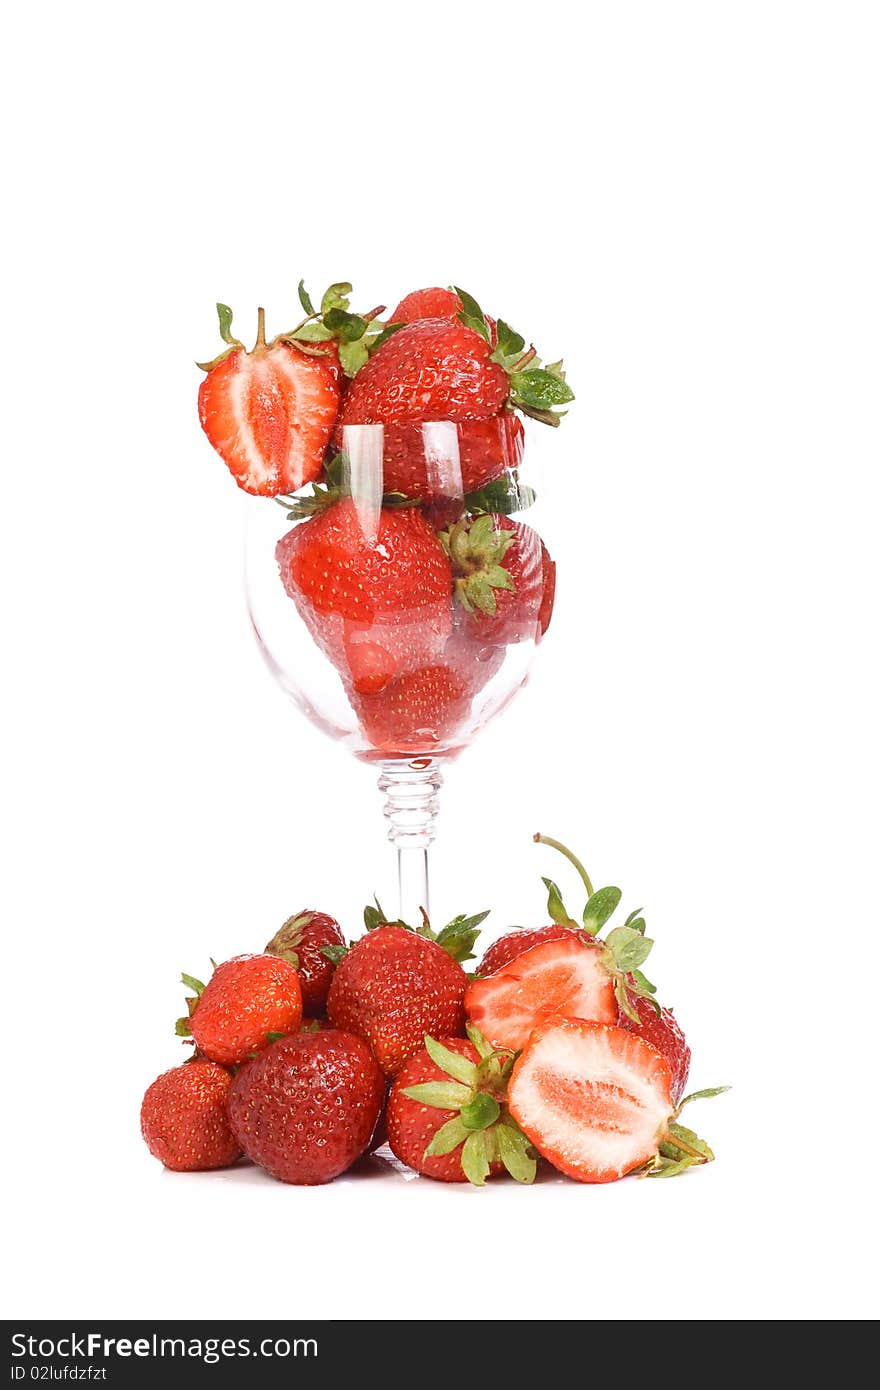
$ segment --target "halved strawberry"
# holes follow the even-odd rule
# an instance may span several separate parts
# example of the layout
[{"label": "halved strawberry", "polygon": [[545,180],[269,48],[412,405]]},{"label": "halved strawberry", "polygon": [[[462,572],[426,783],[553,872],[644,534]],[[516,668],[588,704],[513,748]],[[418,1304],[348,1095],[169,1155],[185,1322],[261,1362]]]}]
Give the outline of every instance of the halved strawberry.
[{"label": "halved strawberry", "polygon": [[[508,1092],[509,1112],[540,1153],[562,1172],[581,1182],[605,1184],[639,1168],[661,1177],[713,1160],[712,1150],[691,1131],[675,1123],[681,1108],[675,1109],[671,1094],[671,1073],[666,1059],[650,1044],[616,1026],[563,1017],[538,1027],[513,1069]],[[689,1097],[714,1095],[727,1088],[719,1088]]]},{"label": "halved strawberry", "polygon": [[296,490],[319,476],[339,406],[338,362],[328,354],[328,345],[306,352],[282,337],[266,343],[264,310],[259,309],[257,343],[249,353],[231,331],[232,314],[226,305],[218,305],[221,333],[230,348],[203,368],[207,373],[199,389],[199,417],[205,433],[243,491],[269,497]]},{"label": "halved strawberry", "polygon": [[518,1050],[524,1046],[533,1030],[548,1018],[563,1015],[614,1023],[618,1014],[613,975],[605,963],[606,949],[603,944],[585,945],[572,934],[567,939],[546,942],[531,948],[493,975],[470,983],[465,996],[465,1008],[468,1016],[493,1046]]}]

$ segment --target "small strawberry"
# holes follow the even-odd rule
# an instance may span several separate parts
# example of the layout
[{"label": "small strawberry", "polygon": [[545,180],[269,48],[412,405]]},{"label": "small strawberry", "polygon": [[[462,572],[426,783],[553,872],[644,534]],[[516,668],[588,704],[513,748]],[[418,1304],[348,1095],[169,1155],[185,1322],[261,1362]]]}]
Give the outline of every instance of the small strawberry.
[{"label": "small strawberry", "polygon": [[557,425],[561,419],[555,408],[574,399],[560,362],[542,368],[533,347],[526,350],[523,338],[501,320],[492,326],[472,296],[455,287],[462,306],[455,320],[444,316],[411,321],[377,346],[350,386],[341,413],[341,425],[406,421],[485,420],[497,415],[504,404],[516,406],[545,423]]},{"label": "small strawberry", "polygon": [[588,893],[582,927],[568,915],[556,883],[546,878],[548,909],[555,925],[564,929],[560,934],[543,929],[539,943],[510,959],[493,973],[470,982],[464,1002],[468,1016],[495,1046],[516,1049],[524,1046],[534,1026],[555,1015],[571,1016],[615,1024],[621,1010],[639,1024],[632,1002],[639,997],[650,997],[655,989],[638,968],[646,959],[654,943],[644,935],[645,923],[636,911],[631,913],[624,924],[611,930],[604,941],[597,936],[616,909],[622,893],[612,886],[595,891],[582,863],[558,841],[537,835],[536,839],[557,849],[576,866]]},{"label": "small strawberry", "polygon": [[239,1070],[232,1084],[229,1101],[230,1127],[247,1156],[279,1181],[309,1186],[330,1181],[350,1167],[366,1150],[377,1124],[385,1094],[385,1079],[367,1044],[359,1037],[335,1029],[297,1033],[277,1041]]},{"label": "small strawberry", "polygon": [[389,755],[434,753],[449,746],[470,712],[473,689],[468,675],[454,670],[444,663],[438,662],[398,677],[374,693],[367,693],[353,701],[364,734],[373,747]]},{"label": "small strawberry", "polygon": [[672,1011],[661,1007],[658,1013],[655,1001],[636,996],[630,1002],[639,1019],[637,1024],[621,1010],[617,1023],[620,1027],[639,1036],[652,1045],[667,1059],[671,1074],[671,1093],[673,1102],[678,1104],[684,1092],[690,1069],[691,1051],[684,1034]]},{"label": "small strawberry", "polygon": [[655,1176],[672,1176],[691,1166],[713,1161],[712,1150],[690,1130],[677,1123],[683,1105],[694,1099],[719,1094],[725,1087],[695,1093],[676,1108],[672,1097],[670,1067],[661,1053],[641,1038],[613,1025],[568,1017],[549,1020],[536,1028],[513,1069],[508,1091],[510,1113],[541,1154],[560,1171],[583,1183],[611,1182],[638,1168]]},{"label": "small strawberry", "polygon": [[462,301],[453,289],[433,287],[412,292],[406,295],[389,317],[389,322],[394,323],[406,324],[423,319],[455,319],[463,308]]},{"label": "small strawberry", "polygon": [[388,923],[380,910],[366,909],[367,934],[356,941],[337,966],[328,1000],[328,1015],[334,1026],[356,1032],[368,1041],[384,1072],[391,1077],[398,1074],[408,1059],[423,1048],[425,1035],[451,1037],[464,1033],[463,999],[468,979],[459,961],[467,959],[485,913],[470,918],[458,917],[435,937],[426,923],[418,933],[399,923]]},{"label": "small strawberry", "polygon": [[307,909],[287,919],[265,948],[266,954],[280,957],[290,963],[298,972],[302,996],[304,1014],[319,1017],[324,1011],[336,962],[344,952],[346,944],[339,924],[330,915]]},{"label": "small strawberry", "polygon": [[340,391],[333,359],[309,353],[282,337],[266,343],[264,310],[259,309],[257,343],[249,353],[231,331],[232,313],[227,306],[218,305],[221,334],[230,347],[212,362],[203,365],[206,375],[199,389],[199,417],[205,433],[230,470],[239,486],[248,493],[271,496],[295,490],[319,476],[339,407]]},{"label": "small strawberry", "polygon": [[226,1103],[231,1081],[230,1073],[212,1061],[197,1059],[174,1068],[160,1075],[147,1089],[141,1107],[141,1131],[151,1154],[173,1171],[195,1171],[222,1168],[235,1163],[241,1156],[241,1150],[231,1131],[227,1116]]},{"label": "small strawberry", "polygon": [[184,982],[194,989],[197,997],[190,1005],[190,1018],[177,1021],[178,1034],[191,1033],[199,1052],[213,1061],[229,1066],[239,1064],[272,1041],[273,1035],[292,1033],[299,1028],[302,1016],[302,996],[298,974],[290,963],[275,955],[239,955],[217,966],[207,986],[189,976],[184,976]]},{"label": "small strawberry", "polygon": [[278,544],[275,552],[283,583],[314,638],[342,675],[344,683],[358,693],[375,693],[399,675],[419,669],[441,653],[452,626],[452,581],[449,561],[426,520],[414,509],[394,510],[385,506],[367,518],[354,499],[343,497],[293,529]]},{"label": "small strawberry", "polygon": [[549,626],[555,595],[556,567],[541,539],[532,528],[505,515],[485,514],[458,521],[438,537],[452,564],[455,597],[461,609],[460,619],[463,629],[478,632],[482,641],[498,644],[508,644],[526,640],[540,641]]},{"label": "small strawberry", "polygon": [[469,1028],[469,1039],[447,1038],[439,1041],[426,1036],[424,1049],[408,1060],[392,1084],[387,1111],[388,1136],[391,1149],[400,1160],[423,1175],[446,1182],[468,1181],[480,1187],[489,1175],[507,1171],[517,1180],[528,1184],[535,1178],[536,1162],[528,1141],[510,1117],[505,1103],[507,1080],[514,1062],[514,1054],[494,1051],[476,1029]]}]

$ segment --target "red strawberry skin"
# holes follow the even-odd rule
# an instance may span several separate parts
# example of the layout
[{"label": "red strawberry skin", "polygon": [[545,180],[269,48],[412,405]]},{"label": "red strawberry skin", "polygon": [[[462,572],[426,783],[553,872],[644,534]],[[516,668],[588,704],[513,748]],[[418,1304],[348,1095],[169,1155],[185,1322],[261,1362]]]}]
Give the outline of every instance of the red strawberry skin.
[{"label": "red strawberry skin", "polygon": [[366,1039],[386,1075],[396,1076],[410,1057],[423,1049],[425,1034],[435,1037],[460,1036],[464,1030],[463,1001],[467,979],[463,968],[435,943],[399,926],[387,925],[375,929],[356,941],[336,969],[328,1001],[328,1016],[335,1027],[355,1032]]},{"label": "red strawberry skin", "polygon": [[267,1045],[267,1034],[274,1032],[289,1033],[299,1028],[302,1017],[302,995],[297,971],[286,961],[271,955],[244,955],[233,958],[217,967],[200,998],[190,1021],[193,1038],[200,1052],[213,1061],[229,1066],[238,1064]]},{"label": "red strawberry skin", "polygon": [[[475,971],[478,976],[485,976],[495,973],[528,950],[547,941],[564,940],[572,934],[573,929],[556,923],[552,923],[544,927],[533,929],[518,928],[505,933],[489,946]],[[596,939],[584,929],[576,929],[573,933],[580,942],[591,945]]]},{"label": "red strawberry skin", "polygon": [[233,1165],[241,1156],[241,1150],[231,1131],[227,1115],[227,1100],[232,1078],[224,1068],[209,1060],[197,1060],[176,1067],[159,1076],[147,1089],[141,1107],[141,1128],[143,1137],[152,1155],[173,1171],[196,1171],[216,1169]]},{"label": "red strawberry skin", "polygon": [[454,741],[456,733],[466,720],[471,707],[472,689],[467,676],[456,672],[446,664],[438,663],[412,671],[394,680],[376,693],[364,695],[353,701],[362,729],[373,748],[390,756],[437,752]]},{"label": "red strawberry skin", "polygon": [[287,920],[266,947],[266,952],[289,961],[297,971],[301,989],[304,1015],[319,1017],[324,1012],[335,965],[322,951],[325,946],[345,946],[345,939],[338,922],[327,914],[311,909],[304,909]]},{"label": "red strawberry skin", "polygon": [[[432,1060],[426,1050],[422,1050],[408,1060],[392,1084],[386,1114],[388,1141],[393,1153],[406,1165],[425,1176],[441,1181],[455,1183],[468,1181],[462,1169],[460,1148],[449,1154],[426,1157],[424,1151],[442,1125],[454,1117],[455,1112],[426,1106],[404,1094],[405,1089],[425,1082],[448,1081],[449,1077]],[[456,1037],[439,1039],[444,1047],[461,1055],[477,1065],[480,1060],[479,1055],[469,1040]],[[493,1163],[491,1172],[504,1172],[503,1164]]]},{"label": "red strawberry skin", "polygon": [[671,1010],[662,1007],[659,1016],[651,1002],[643,997],[631,997],[630,1002],[641,1019],[638,1025],[621,1012],[618,1022],[618,1026],[641,1037],[656,1048],[666,1059],[670,1067],[672,1100],[677,1105],[683,1096],[690,1069],[691,1051],[680,1025]]},{"label": "red strawberry skin", "polygon": [[560,1171],[583,1183],[603,1183],[614,1181],[654,1158],[674,1112],[669,1065],[661,1053],[641,1038],[612,1025],[575,1018],[555,1018],[536,1028],[514,1067],[508,1089],[509,1110],[538,1151]]},{"label": "red strawberry skin", "polygon": [[338,412],[340,397],[338,366],[330,355],[314,356],[300,352],[285,343],[259,347],[250,353],[236,347],[206,374],[198,393],[199,418],[206,434],[243,491],[264,496],[274,496],[296,490],[319,476]]},{"label": "red strawberry skin", "polygon": [[367,694],[380,690],[397,676],[419,668],[441,653],[452,626],[452,581],[450,564],[432,529],[416,509],[381,509],[375,519],[375,533],[365,527],[354,500],[344,498],[320,514],[295,526],[276,546],[276,558],[285,588],[316,641],[340,673],[347,688]]},{"label": "red strawberry skin", "polygon": [[300,1185],[315,1185],[329,1182],[350,1167],[367,1149],[379,1117],[385,1093],[385,1079],[368,1046],[360,1037],[334,1029],[300,1033],[279,1040],[239,1070],[233,1082],[228,1101],[231,1128],[246,1155],[277,1180]]},{"label": "red strawberry skin", "polygon": [[449,501],[461,503],[462,497],[499,478],[505,471],[517,468],[522,461],[525,443],[524,429],[520,417],[513,412],[505,410],[489,419],[467,420],[458,423],[448,458],[436,452],[443,435],[424,437],[423,422],[399,422],[386,425],[384,439],[384,487],[386,492],[399,492],[409,497],[418,497],[428,505]]},{"label": "red strawberry skin", "polygon": [[409,323],[429,318],[455,319],[462,308],[462,301],[453,290],[439,287],[431,287],[409,293],[400,303],[388,318],[389,323]]},{"label": "red strawberry skin", "polygon": [[347,392],[341,415],[342,424],[387,423],[409,420],[484,420],[497,415],[509,394],[508,376],[500,365],[490,361],[491,347],[480,334],[458,322],[436,318],[416,321],[400,329],[381,346],[357,374]]}]

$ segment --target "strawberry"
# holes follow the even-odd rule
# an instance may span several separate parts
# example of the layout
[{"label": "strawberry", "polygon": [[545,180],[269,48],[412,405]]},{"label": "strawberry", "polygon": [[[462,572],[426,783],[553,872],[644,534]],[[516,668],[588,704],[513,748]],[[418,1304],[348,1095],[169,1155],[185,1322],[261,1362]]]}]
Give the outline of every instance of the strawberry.
[{"label": "strawberry", "polygon": [[424,319],[455,319],[463,307],[461,300],[454,290],[438,287],[433,287],[412,292],[406,295],[389,317],[389,322],[405,324]]},{"label": "strawberry", "polygon": [[467,676],[456,672],[446,664],[436,663],[402,675],[375,693],[368,693],[353,702],[363,731],[372,746],[388,755],[436,752],[448,746],[470,711],[472,690]]},{"label": "strawberry", "polygon": [[319,646],[335,665],[347,687],[364,694],[376,693],[394,678],[430,663],[442,650],[452,625],[450,564],[429,525],[415,509],[394,510],[386,506],[367,517],[355,499],[343,497],[294,528],[279,542],[275,552],[283,584]]},{"label": "strawberry", "polygon": [[304,351],[283,337],[266,343],[264,310],[259,309],[257,343],[249,353],[231,331],[232,313],[227,306],[218,305],[221,333],[229,348],[204,368],[206,374],[198,393],[199,417],[205,433],[230,470],[239,486],[248,493],[270,496],[296,490],[319,475],[339,408],[340,394],[337,369],[331,358]]},{"label": "strawberry", "polygon": [[658,1013],[656,1004],[651,1000],[641,997],[631,999],[631,1004],[639,1019],[637,1024],[621,1010],[617,1025],[641,1037],[662,1053],[670,1067],[672,1101],[677,1104],[683,1095],[690,1069],[691,1052],[682,1029],[670,1009],[661,1008]]},{"label": "strawberry", "polygon": [[496,973],[533,947],[550,941],[567,940],[573,933],[583,944],[590,944],[597,939],[589,933],[580,929],[573,930],[556,922],[536,929],[515,928],[504,934],[489,946],[477,968],[476,974],[481,977]]},{"label": "strawberry", "polygon": [[555,595],[556,567],[539,536],[532,528],[505,515],[487,513],[474,518],[463,518],[438,537],[451,561],[456,602],[461,608],[460,623],[464,630],[476,632],[487,643],[508,644],[526,640],[540,641],[549,626]]},{"label": "strawberry", "polygon": [[398,1074],[408,1059],[423,1048],[425,1034],[448,1038],[464,1032],[463,998],[468,980],[459,961],[469,957],[479,923],[486,914],[470,918],[458,917],[435,937],[426,924],[418,934],[401,923],[387,923],[379,910],[366,910],[367,934],[355,942],[337,966],[328,1000],[328,1014],[333,1025],[359,1034],[368,1041],[384,1072],[391,1077]]},{"label": "strawberry", "polygon": [[195,1171],[222,1168],[235,1163],[242,1153],[231,1131],[227,1117],[226,1104],[231,1081],[230,1073],[212,1061],[198,1059],[176,1067],[160,1075],[147,1089],[141,1106],[141,1131],[151,1153],[172,1171]]},{"label": "strawberry", "polygon": [[451,1038],[440,1040],[425,1037],[425,1048],[409,1059],[392,1084],[387,1111],[389,1144],[396,1156],[420,1174],[446,1182],[468,1181],[482,1186],[487,1176],[505,1171],[522,1183],[532,1182],[537,1164],[526,1138],[511,1119],[506,1106],[506,1084],[515,1059],[513,1053],[493,1051],[477,1029],[469,1028],[469,1039]]},{"label": "strawberry", "polygon": [[338,922],[328,915],[309,908],[287,919],[265,948],[266,954],[277,956],[289,962],[297,971],[301,988],[304,1014],[319,1017],[324,1011],[335,964],[345,950],[346,942]]},{"label": "strawberry", "polygon": [[377,1123],[385,1094],[384,1076],[364,1040],[349,1033],[332,1029],[297,1033],[277,1041],[239,1070],[232,1084],[229,1099],[229,1116],[232,1130],[246,1155],[272,1176],[284,1182],[303,1185],[323,1184],[343,1173],[366,1150]]},{"label": "strawberry", "polygon": [[556,1018],[539,1025],[514,1066],[509,1086],[509,1112],[540,1153],[562,1172],[583,1183],[611,1182],[638,1168],[656,1176],[670,1176],[696,1164],[712,1161],[711,1149],[691,1131],[676,1123],[682,1106],[697,1097],[716,1095],[727,1087],[696,1093],[676,1109],[671,1092],[671,1074],[667,1061],[658,1050],[639,1037],[613,1025],[576,1018]]},{"label": "strawberry", "polygon": [[237,956],[217,966],[207,986],[187,975],[184,980],[198,996],[190,1004],[190,1018],[177,1021],[178,1034],[191,1033],[199,1052],[213,1061],[228,1065],[238,1064],[272,1040],[272,1035],[291,1033],[299,1028],[302,1016],[302,996],[298,974],[289,962],[271,954]]},{"label": "strawberry", "polygon": [[386,424],[384,432],[383,475],[386,492],[398,492],[409,498],[420,498],[426,505],[446,501],[458,501],[460,510],[461,499],[496,480],[506,471],[515,470],[522,461],[525,441],[522,421],[515,412],[504,410],[490,418],[459,421],[446,432],[435,429],[424,430],[424,421],[402,421]]}]

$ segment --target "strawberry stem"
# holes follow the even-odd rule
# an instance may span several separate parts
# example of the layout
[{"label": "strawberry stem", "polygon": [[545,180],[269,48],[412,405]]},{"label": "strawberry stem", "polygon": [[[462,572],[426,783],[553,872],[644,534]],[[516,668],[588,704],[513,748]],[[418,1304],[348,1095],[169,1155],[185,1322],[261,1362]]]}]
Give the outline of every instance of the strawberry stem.
[{"label": "strawberry stem", "polygon": [[265,309],[261,307],[258,310],[258,321],[257,336],[255,344],[255,349],[266,347],[266,340]]},{"label": "strawberry stem", "polygon": [[586,889],[589,898],[593,896],[594,890],[588,874],[582,863],[568,848],[558,841],[536,832],[533,837],[535,842],[544,844],[557,850],[575,867]]}]

